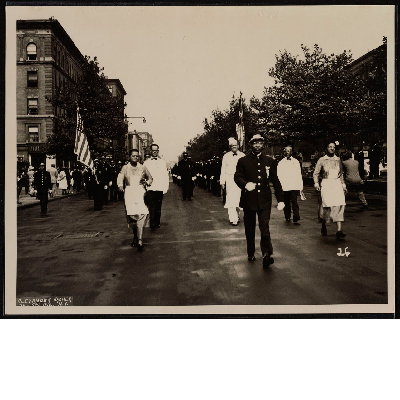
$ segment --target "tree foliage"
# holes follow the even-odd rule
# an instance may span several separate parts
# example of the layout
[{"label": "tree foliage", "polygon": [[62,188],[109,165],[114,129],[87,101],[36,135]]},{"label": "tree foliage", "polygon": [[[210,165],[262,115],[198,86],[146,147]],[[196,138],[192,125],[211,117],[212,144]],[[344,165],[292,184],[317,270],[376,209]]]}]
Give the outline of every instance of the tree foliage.
[{"label": "tree foliage", "polygon": [[355,133],[359,130],[362,117],[365,113],[365,83],[360,77],[352,74],[347,70],[353,60],[351,53],[345,51],[338,55],[326,55],[318,45],[314,46],[313,51],[302,44],[303,60],[285,51],[276,56],[276,65],[270,69],[269,74],[274,80],[274,85],[265,89],[261,100],[254,99],[252,105],[258,112],[260,117],[259,122],[260,132],[267,136],[270,142],[279,144],[283,142],[321,139],[338,135]]},{"label": "tree foliage", "polygon": [[126,105],[120,99],[113,97],[107,86],[103,70],[99,65],[96,57],[92,60],[86,56],[76,84],[66,82],[55,89],[53,96],[48,98],[55,111],[53,133],[47,143],[47,153],[68,159],[72,157],[76,132],[76,124],[77,120],[76,113],[78,105],[90,148],[93,153],[101,153],[109,149],[105,148],[104,144],[114,140],[123,140],[126,132],[126,124],[124,118],[124,109]]}]

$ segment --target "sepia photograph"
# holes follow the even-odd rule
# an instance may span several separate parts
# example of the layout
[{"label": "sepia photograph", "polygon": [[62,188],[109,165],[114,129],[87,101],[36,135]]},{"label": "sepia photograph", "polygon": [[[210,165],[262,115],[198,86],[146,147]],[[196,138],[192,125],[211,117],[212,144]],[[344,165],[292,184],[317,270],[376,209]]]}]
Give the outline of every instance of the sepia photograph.
[{"label": "sepia photograph", "polygon": [[395,6],[21,6],[6,6],[6,14],[5,261],[5,315],[97,314],[164,315],[375,314],[394,313],[395,231]]}]

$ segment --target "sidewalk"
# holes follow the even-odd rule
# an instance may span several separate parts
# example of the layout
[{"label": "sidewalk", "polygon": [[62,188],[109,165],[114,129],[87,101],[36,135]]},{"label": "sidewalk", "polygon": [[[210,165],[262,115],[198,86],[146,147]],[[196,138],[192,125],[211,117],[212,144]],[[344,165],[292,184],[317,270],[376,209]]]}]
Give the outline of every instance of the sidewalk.
[{"label": "sidewalk", "polygon": [[[19,200],[22,204],[17,204],[17,209],[23,209],[31,207],[38,205],[40,205],[40,201],[35,198],[37,197],[33,196],[33,197],[28,194],[25,194],[25,191],[23,190],[20,195]],[[86,193],[83,189],[79,192],[70,191],[72,192],[70,193],[65,195],[61,195],[61,190],[57,188],[53,197],[48,196],[49,202],[81,194],[86,194]]]}]

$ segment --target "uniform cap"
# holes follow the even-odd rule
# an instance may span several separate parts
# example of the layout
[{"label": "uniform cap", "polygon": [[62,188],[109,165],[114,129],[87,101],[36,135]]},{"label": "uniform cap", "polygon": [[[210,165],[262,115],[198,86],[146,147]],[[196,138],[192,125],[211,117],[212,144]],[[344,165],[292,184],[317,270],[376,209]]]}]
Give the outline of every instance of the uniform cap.
[{"label": "uniform cap", "polygon": [[234,138],[232,137],[228,139],[229,146],[237,145],[237,140]]},{"label": "uniform cap", "polygon": [[259,140],[264,141],[264,138],[259,134],[255,134],[250,140],[250,142],[257,141]]}]

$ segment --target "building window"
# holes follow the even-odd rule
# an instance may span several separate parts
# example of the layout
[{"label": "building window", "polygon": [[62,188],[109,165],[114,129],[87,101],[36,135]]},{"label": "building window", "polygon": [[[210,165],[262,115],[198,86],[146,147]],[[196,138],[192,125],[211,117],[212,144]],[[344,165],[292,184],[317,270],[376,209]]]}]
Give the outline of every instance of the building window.
[{"label": "building window", "polygon": [[28,115],[37,115],[38,113],[38,99],[28,99]]},{"label": "building window", "polygon": [[17,161],[19,162],[23,162],[24,160],[24,155],[17,155]]},{"label": "building window", "polygon": [[29,126],[28,128],[29,138],[29,142],[39,142],[39,127],[37,126]]},{"label": "building window", "polygon": [[33,43],[29,43],[27,47],[27,59],[30,60],[37,60],[37,48],[35,44]]},{"label": "building window", "polygon": [[38,87],[38,75],[37,71],[28,71],[27,76],[28,81],[27,82],[28,87]]}]

